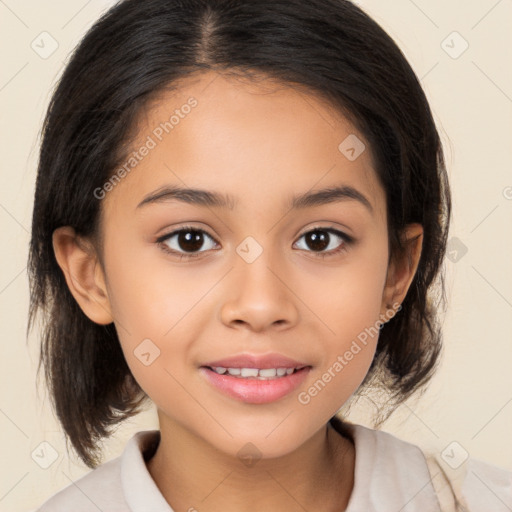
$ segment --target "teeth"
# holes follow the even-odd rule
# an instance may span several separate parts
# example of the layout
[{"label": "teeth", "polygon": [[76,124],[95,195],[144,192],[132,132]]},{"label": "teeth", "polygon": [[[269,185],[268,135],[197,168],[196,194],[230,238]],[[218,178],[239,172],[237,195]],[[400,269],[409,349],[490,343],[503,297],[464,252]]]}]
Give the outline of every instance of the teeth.
[{"label": "teeth", "polygon": [[242,377],[257,377],[258,375],[258,369],[254,368],[242,368],[240,372]]},{"label": "teeth", "polygon": [[259,375],[262,377],[275,377],[277,373],[277,369],[272,368],[270,369],[263,369],[259,370]]},{"label": "teeth", "polygon": [[267,380],[285,376],[286,375],[291,375],[297,368],[269,368],[265,369],[249,368],[236,368],[214,367],[212,369],[217,373],[222,375],[225,374],[242,378],[257,378],[260,380]]}]

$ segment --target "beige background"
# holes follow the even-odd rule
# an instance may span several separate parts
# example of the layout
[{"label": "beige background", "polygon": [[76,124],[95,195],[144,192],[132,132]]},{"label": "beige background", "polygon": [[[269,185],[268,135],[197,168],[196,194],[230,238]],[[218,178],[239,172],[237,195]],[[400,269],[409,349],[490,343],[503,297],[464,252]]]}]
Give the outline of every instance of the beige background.
[{"label": "beige background", "polygon": [[[428,96],[444,142],[454,198],[454,218],[451,232],[450,259],[445,260],[450,307],[445,320],[446,349],[441,369],[422,399],[403,406],[382,428],[410,442],[440,450],[457,440],[446,452],[457,459],[469,455],[512,470],[512,290],[512,151],[512,68],[507,64],[512,42],[512,2],[508,0],[451,1],[403,0],[364,0],[359,2],[397,41],[420,78]],[[0,69],[1,137],[0,211],[1,243],[0,305],[2,318],[0,423],[1,445],[0,511],[33,510],[52,494],[89,470],[75,459],[68,457],[60,427],[51,414],[44,390],[36,390],[37,334],[30,336],[28,348],[25,339],[28,299],[26,266],[38,145],[38,134],[51,90],[70,51],[109,3],[98,0],[73,0],[46,2],[5,0],[0,2],[0,36],[3,49]],[[119,429],[115,438],[106,443],[106,458],[118,456],[128,438],[137,430],[158,427],[153,409]],[[30,47],[33,40],[39,41],[44,30],[59,43],[56,51],[44,60]],[[367,422],[364,407],[354,412],[353,419]],[[57,458],[46,470],[39,466],[52,461],[52,453]],[[461,55],[466,41],[469,46]]]}]

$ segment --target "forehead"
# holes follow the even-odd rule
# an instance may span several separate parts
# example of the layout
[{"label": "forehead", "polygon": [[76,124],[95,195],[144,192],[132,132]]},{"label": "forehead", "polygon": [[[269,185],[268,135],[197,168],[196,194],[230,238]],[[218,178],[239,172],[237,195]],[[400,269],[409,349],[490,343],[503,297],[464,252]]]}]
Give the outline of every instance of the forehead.
[{"label": "forehead", "polygon": [[130,203],[133,208],[150,192],[167,185],[206,189],[229,195],[236,209],[251,201],[261,207],[279,197],[285,200],[304,192],[341,184],[355,187],[369,197],[375,211],[382,210],[385,197],[375,174],[371,149],[360,132],[336,109],[323,99],[304,88],[266,79],[250,80],[209,71],[188,77],[162,93],[141,111],[137,120],[136,133],[123,163],[128,171],[106,198]]}]

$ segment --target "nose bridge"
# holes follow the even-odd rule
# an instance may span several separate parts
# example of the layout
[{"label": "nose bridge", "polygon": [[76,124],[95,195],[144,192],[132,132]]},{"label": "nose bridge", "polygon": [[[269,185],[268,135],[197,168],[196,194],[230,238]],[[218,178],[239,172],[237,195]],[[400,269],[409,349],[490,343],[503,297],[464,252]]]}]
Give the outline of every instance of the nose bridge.
[{"label": "nose bridge", "polygon": [[254,291],[269,291],[276,288],[276,282],[275,271],[270,270],[276,265],[272,265],[272,260],[268,252],[265,252],[254,261],[250,263],[244,261],[238,262],[239,267],[239,276],[244,287],[250,287]]},{"label": "nose bridge", "polygon": [[266,299],[272,297],[276,299],[281,295],[278,284],[280,283],[276,276],[276,249],[271,247],[266,242],[265,246],[261,245],[253,236],[248,236],[237,246],[236,251],[238,257],[236,263],[235,262],[237,278],[240,285],[239,290],[244,293],[250,293],[263,298],[266,294],[270,294]]},{"label": "nose bridge", "polygon": [[235,267],[232,278],[236,282],[222,307],[222,318],[225,323],[230,324],[243,322],[256,330],[264,329],[274,324],[290,324],[296,321],[297,313],[292,294],[285,284],[286,280],[280,273],[282,266],[278,264],[277,250],[265,247],[253,237],[249,236],[236,247]]}]

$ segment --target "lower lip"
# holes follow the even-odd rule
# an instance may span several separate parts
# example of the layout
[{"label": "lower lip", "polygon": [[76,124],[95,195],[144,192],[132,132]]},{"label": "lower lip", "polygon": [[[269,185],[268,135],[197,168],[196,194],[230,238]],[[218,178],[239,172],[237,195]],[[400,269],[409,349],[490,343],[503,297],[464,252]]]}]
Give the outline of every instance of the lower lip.
[{"label": "lower lip", "polygon": [[257,404],[262,404],[276,401],[286,396],[300,386],[307,376],[311,368],[307,366],[289,375],[273,379],[265,380],[260,380],[256,378],[240,378],[225,374],[221,375],[206,367],[201,367],[200,370],[210,383],[222,392],[231,397],[246,403]]}]

